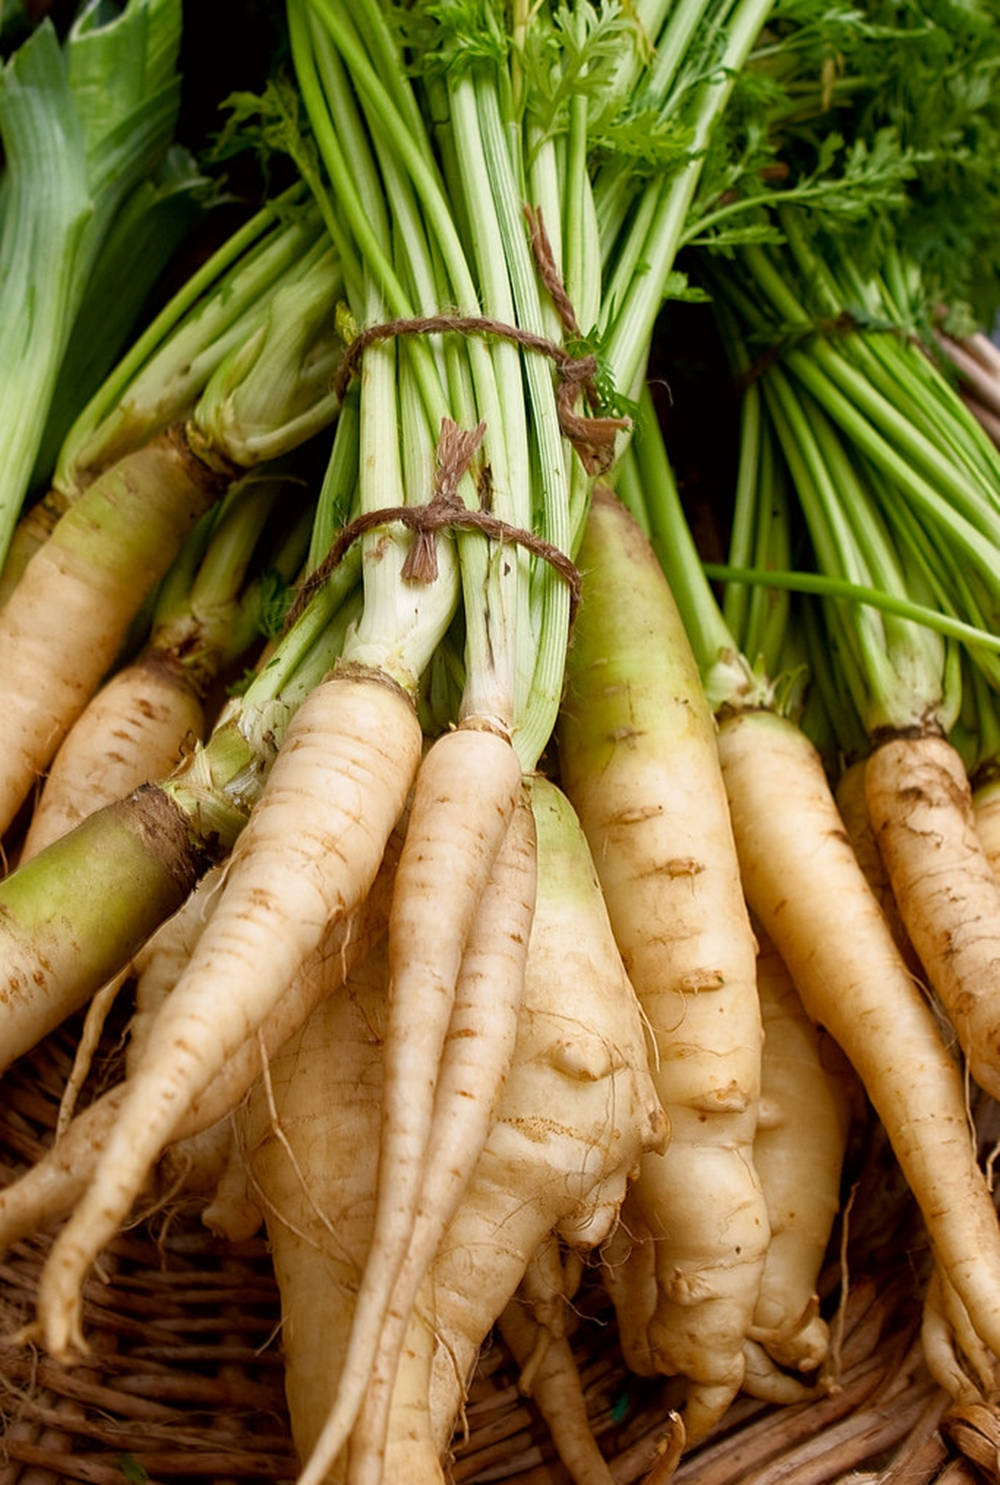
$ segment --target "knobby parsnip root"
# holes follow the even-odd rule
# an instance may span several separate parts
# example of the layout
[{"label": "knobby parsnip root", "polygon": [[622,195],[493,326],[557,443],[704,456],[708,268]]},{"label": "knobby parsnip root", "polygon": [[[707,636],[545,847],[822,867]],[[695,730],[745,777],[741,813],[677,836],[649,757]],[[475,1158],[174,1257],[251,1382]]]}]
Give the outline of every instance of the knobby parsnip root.
[{"label": "knobby parsnip root", "polygon": [[116,657],[143,598],[169,567],[185,534],[230,485],[233,472],[205,464],[190,447],[182,427],[167,430],[105,472],[64,515],[48,540],[32,559],[0,613],[0,646],[5,657],[0,684],[0,834],[7,830],[21,805]]},{"label": "knobby parsnip root", "polygon": [[786,962],[810,1019],[827,1028],[849,1058],[886,1130],[902,1170],[921,1209],[937,1261],[959,1295],[982,1342],[1000,1356],[1000,1226],[971,1142],[961,1075],[941,1041],[932,1016],[898,952],[884,918],[858,866],[830,792],[820,758],[803,734],[771,711],[732,714],[720,726],[720,750],[747,899]]},{"label": "knobby parsnip root", "polygon": [[760,1113],[754,1147],[755,1163],[765,1192],[771,1233],[750,1337],[780,1366],[806,1372],[819,1370],[827,1358],[829,1329],[820,1315],[816,1286],[839,1205],[841,1174],[849,1123],[849,1100],[845,1086],[824,1067],[820,1034],[806,1015],[788,970],[770,939],[760,931],[757,979],[765,1037]]},{"label": "knobby parsnip root", "polygon": [[550,1238],[530,1261],[523,1281],[499,1318],[498,1327],[521,1371],[519,1390],[532,1398],[544,1418],[557,1452],[574,1485],[613,1485],[611,1471],[601,1453],[590,1424],[580,1377],[566,1329],[567,1301],[573,1297],[565,1281],[557,1243]]},{"label": "knobby parsnip root", "polygon": [[826,1394],[827,1388],[823,1381],[811,1386],[777,1366],[768,1350],[752,1339],[747,1339],[744,1343],[745,1371],[743,1385],[744,1392],[763,1401],[781,1406],[788,1406],[813,1400]]},{"label": "knobby parsnip root", "polygon": [[470,928],[455,990],[454,1002],[441,1059],[423,1178],[405,1259],[395,1282],[368,1383],[364,1405],[350,1438],[350,1485],[382,1479],[390,1405],[399,1356],[420,1283],[457,1208],[487,1137],[514,1051],[536,893],[536,847],[534,817],[526,797],[519,798]]},{"label": "knobby parsnip root", "polygon": [[[439,1453],[447,1448],[479,1347],[520,1281],[531,1255],[553,1229],[572,1247],[588,1248],[604,1240],[616,1220],[623,1193],[643,1150],[663,1148],[665,1121],[648,1072],[638,1007],[615,947],[585,840],[569,804],[551,784],[536,778],[531,787],[538,842],[538,886],[514,1058],[494,1122],[466,1192],[442,1239],[429,1274],[427,1300],[416,1307],[415,1317],[438,1342],[430,1388],[433,1437]],[[298,1485],[321,1485],[343,1443],[343,1424],[335,1408],[320,1435]],[[387,1457],[386,1480],[419,1479],[397,1455]]]},{"label": "knobby parsnip root", "polygon": [[75,826],[91,812],[128,794],[139,785],[166,777],[178,763],[185,741],[203,740],[206,724],[202,702],[183,669],[151,655],[125,668],[97,692],[69,730],[53,760],[40,797],[34,809],[19,859],[22,864]]},{"label": "knobby parsnip root", "polygon": [[907,930],[926,972],[953,1025],[974,1081],[995,1099],[1000,1096],[1000,887],[977,834],[968,781],[959,755],[943,737],[932,735],[915,738],[893,738],[875,748],[866,767],[866,795],[875,835]]},{"label": "knobby parsnip root", "polygon": [[158,1017],[146,1056],[133,1074],[119,1117],[85,1195],[53,1247],[39,1283],[38,1328],[46,1346],[58,1357],[85,1346],[80,1326],[80,1285],[90,1263],[126,1216],[153,1162],[176,1135],[191,1106],[274,1009],[304,962],[321,942],[331,919],[349,918],[370,890],[394,826],[401,815],[420,759],[421,733],[411,699],[401,688],[358,668],[339,669],[310,693],[292,720],[283,745],[229,863],[224,889],[188,966]]},{"label": "knobby parsnip root", "polygon": [[[342,988],[323,998],[301,1030],[275,1055],[238,1118],[242,1143],[265,1218],[281,1296],[285,1382],[294,1442],[301,1458],[309,1456],[337,1391],[361,1274],[372,1237],[383,1076],[382,1053],[387,1001],[387,960],[384,940],[350,973]],[[424,1381],[424,1398],[400,1397],[397,1416],[406,1439],[409,1472],[389,1477],[419,1485],[444,1485],[437,1452],[430,1438]],[[422,1374],[428,1376],[434,1340],[418,1327],[406,1344],[411,1365],[401,1369],[403,1388],[422,1347]],[[324,1476],[325,1482],[342,1482],[346,1476],[346,1456]]]},{"label": "knobby parsnip root", "polygon": [[752,1157],[760,1084],[762,1034],[755,982],[755,944],[744,902],[711,715],[685,631],[660,566],[634,521],[613,496],[597,491],[578,560],[585,580],[568,660],[567,691],[558,732],[563,782],[590,842],[618,946],[656,1042],[652,1073],[673,1132],[666,1156],[645,1159],[635,1194],[657,1254],[658,1301],[648,1331],[658,1369],[688,1378],[684,1424],[689,1445],[698,1441],[726,1409],[742,1383],[744,1342],[751,1324],[768,1238],[767,1211]]}]

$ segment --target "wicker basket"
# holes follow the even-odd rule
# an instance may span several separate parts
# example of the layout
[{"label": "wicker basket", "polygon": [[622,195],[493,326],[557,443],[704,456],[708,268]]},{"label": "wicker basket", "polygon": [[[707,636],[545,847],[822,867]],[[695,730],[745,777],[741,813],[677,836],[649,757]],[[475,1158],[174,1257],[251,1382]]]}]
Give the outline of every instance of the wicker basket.
[{"label": "wicker basket", "polygon": [[[26,1349],[0,1348],[0,1485],[49,1485],[70,1480],[112,1485],[141,1481],[203,1485],[294,1480],[296,1471],[283,1399],[279,1302],[263,1239],[232,1247],[212,1238],[193,1215],[175,1209],[139,1222],[107,1249],[85,1292],[85,1327],[94,1348],[88,1361],[68,1370]],[[837,1232],[823,1288],[839,1351],[839,1388],[812,1401],[780,1409],[740,1397],[714,1436],[684,1460],[671,1478],[681,1485],[822,1485],[836,1481],[953,1485],[974,1481],[998,1475],[996,1451],[972,1417],[959,1415],[925,1372],[919,1342],[920,1296],[929,1261],[922,1226],[876,1127],[856,1154],[849,1237]],[[618,1485],[665,1479],[662,1450],[676,1384],[631,1377],[622,1365],[609,1306],[596,1279],[581,1294],[573,1341],[593,1426]],[[516,1369],[498,1340],[485,1349],[454,1449],[453,1478],[464,1485],[509,1480],[525,1485],[565,1485],[568,1477],[554,1456],[540,1418],[518,1389]],[[10,1071],[0,1085],[0,1181],[7,1182],[48,1145],[71,1058],[72,1038],[63,1030]],[[28,1318],[48,1238],[18,1244],[0,1266],[1,1334],[7,1335]],[[94,1069],[95,1088],[114,1074],[111,1052]]]}]

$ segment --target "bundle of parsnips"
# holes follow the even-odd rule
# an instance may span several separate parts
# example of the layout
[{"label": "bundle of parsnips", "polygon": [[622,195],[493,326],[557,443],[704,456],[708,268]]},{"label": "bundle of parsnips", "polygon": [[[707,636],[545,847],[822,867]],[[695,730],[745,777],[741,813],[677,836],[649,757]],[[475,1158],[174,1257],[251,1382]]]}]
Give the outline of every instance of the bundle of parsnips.
[{"label": "bundle of parsnips", "polygon": [[[1000,1355],[991,1305],[1000,1231],[964,1129],[959,1080],[843,835],[816,754],[776,710],[771,680],[715,611],[683,521],[667,526],[671,473],[652,426],[629,447],[654,326],[682,245],[709,238],[717,251],[779,236],[767,213],[777,152],[824,79],[818,63],[852,17],[758,0],[502,9],[289,0],[293,82],[265,98],[309,187],[265,209],[153,323],[68,437],[58,469],[108,466],[79,491],[14,583],[0,618],[0,638],[32,646],[32,664],[9,675],[5,829],[124,645],[163,576],[154,635],[186,574],[218,550],[232,590],[254,553],[254,469],[334,427],[296,599],[238,695],[174,770],[88,816],[0,882],[0,969],[9,987],[7,1061],[72,1012],[128,971],[137,983],[126,1079],[63,1126],[53,1153],[0,1196],[0,1245],[68,1215],[43,1270],[31,1338],[65,1361],[85,1350],[79,1292],[91,1264],[131,1213],[154,1169],[246,1168],[247,1193],[212,1205],[212,1224],[237,1233],[263,1211],[283,1295],[289,1404],[305,1482],[439,1479],[479,1345],[500,1319],[578,1480],[609,1477],[586,1429],[558,1319],[580,1253],[602,1246],[629,1366],[682,1379],[671,1449],[691,1448],[714,1428],[742,1388],[784,1402],[825,1387],[828,1337],[814,1291],[837,1200],[846,1112],[785,974],[855,1063],[925,1212],[946,1281],[941,1321]],[[781,195],[850,219],[897,205],[915,157],[860,128],[850,147],[819,150]],[[919,1069],[947,1091],[946,1134],[926,1137]],[[745,467],[778,480],[777,442],[748,424]],[[798,1157],[814,1203],[805,1222],[788,1221],[787,1163]],[[671,585],[622,504],[594,481],[607,475],[655,533]],[[792,1114],[809,1087],[824,1158],[804,1149]],[[850,931],[816,926],[833,899],[856,903]],[[269,534],[265,555],[287,581],[296,549]],[[916,1062],[885,1056],[906,1023],[919,1049]],[[58,619],[46,658],[39,595]],[[832,875],[805,890],[822,855]]]}]

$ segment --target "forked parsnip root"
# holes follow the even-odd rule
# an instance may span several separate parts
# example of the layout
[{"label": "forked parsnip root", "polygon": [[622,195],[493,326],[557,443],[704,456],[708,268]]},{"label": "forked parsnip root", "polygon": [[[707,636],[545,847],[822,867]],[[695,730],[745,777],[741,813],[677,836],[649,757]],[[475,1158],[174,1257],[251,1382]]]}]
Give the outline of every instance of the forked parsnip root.
[{"label": "forked parsnip root", "polygon": [[[452,1159],[467,1178],[485,1135],[461,1089],[441,1084],[440,1071],[465,950],[497,858],[509,828],[521,790],[521,765],[508,739],[488,730],[460,727],[438,738],[423,759],[416,780],[405,840],[395,880],[389,923],[389,1007],[384,1050],[385,1072],[375,1224],[338,1392],[338,1406],[351,1428],[370,1388],[375,1353],[384,1331],[391,1294],[404,1262],[418,1213],[434,1122],[455,1115],[440,1108],[446,1093],[469,1115],[473,1147],[459,1127],[452,1127]],[[401,1298],[402,1314],[393,1328],[400,1342],[413,1297]],[[371,1445],[371,1469],[381,1470],[378,1445]],[[409,1282],[415,1291],[421,1273],[415,1269]],[[427,1266],[436,1245],[433,1241],[422,1262]],[[492,1101],[488,1082],[484,1089],[488,1107]],[[502,919],[491,928],[503,932]]]},{"label": "forked parsnip root", "polygon": [[1000,1097],[1000,885],[977,834],[969,784],[959,754],[943,737],[891,738],[874,749],[866,768],[866,795],[876,837],[907,930],[930,981],[949,1015],[974,1081],[994,1098]]},{"label": "forked parsnip root", "polygon": [[189,965],[159,1014],[146,1056],[135,1071],[118,1119],[84,1196],[53,1247],[38,1287],[38,1332],[53,1355],[65,1356],[86,1346],[80,1324],[80,1286],[90,1263],[127,1215],[154,1161],[177,1133],[190,1108],[279,1003],[304,961],[320,944],[331,920],[350,918],[373,884],[392,829],[401,815],[420,759],[421,734],[412,701],[400,688],[366,671],[337,671],[313,691],[297,711],[258,802],[231,858],[223,891]]},{"label": "forked parsnip root", "polygon": [[385,1464],[392,1396],[399,1358],[421,1281],[459,1204],[488,1135],[514,1051],[536,895],[537,862],[534,817],[526,797],[520,798],[496,857],[467,938],[440,1063],[425,1165],[405,1258],[394,1285],[368,1381],[364,1404],[350,1439],[351,1485],[380,1480]]},{"label": "forked parsnip root", "polygon": [[653,1077],[673,1131],[667,1155],[643,1160],[635,1199],[652,1238],[657,1272],[657,1302],[647,1327],[650,1350],[659,1371],[688,1379],[684,1421],[688,1445],[699,1441],[730,1404],[742,1384],[744,1345],[752,1321],[768,1238],[767,1210],[752,1156],[760,1090],[762,1034],[755,982],[755,943],[745,906],[710,710],[677,607],[652,549],[619,501],[598,489],[579,555],[584,592],[567,661],[567,690],[558,732],[562,778],[590,843],[617,942],[654,1038]]},{"label": "forked parsnip root", "polygon": [[936,1267],[932,1272],[925,1291],[921,1333],[926,1363],[936,1382],[959,1404],[986,1404],[991,1399],[995,1415],[1000,1423],[995,1401],[1000,1383],[1000,1369],[995,1358],[983,1346],[970,1323],[968,1315],[950,1283]]},{"label": "forked parsnip root", "polygon": [[[643,1151],[663,1148],[666,1123],[648,1072],[639,1010],[615,947],[586,843],[568,803],[553,786],[538,778],[531,783],[538,840],[538,886],[515,1054],[494,1122],[466,1192],[440,1243],[429,1275],[428,1299],[416,1307],[414,1323],[438,1340],[429,1398],[435,1447],[443,1456],[464,1398],[466,1381],[482,1342],[516,1288],[533,1253],[553,1229],[572,1247],[587,1248],[603,1241],[616,1221],[624,1191]],[[335,1404],[300,1478],[299,1485],[321,1485],[347,1441],[344,1414]],[[386,1480],[420,1480],[399,1450],[387,1457]]]},{"label": "forked parsnip root", "polygon": [[787,964],[811,1020],[827,1028],[849,1058],[886,1130],[902,1170],[921,1209],[936,1258],[967,1309],[974,1331],[993,1353],[1000,1356],[1000,1226],[973,1148],[961,1076],[940,1038],[933,1017],[902,960],[884,918],[860,870],[838,815],[818,753],[796,728],[771,712],[743,712],[722,721],[720,749],[747,898]]}]

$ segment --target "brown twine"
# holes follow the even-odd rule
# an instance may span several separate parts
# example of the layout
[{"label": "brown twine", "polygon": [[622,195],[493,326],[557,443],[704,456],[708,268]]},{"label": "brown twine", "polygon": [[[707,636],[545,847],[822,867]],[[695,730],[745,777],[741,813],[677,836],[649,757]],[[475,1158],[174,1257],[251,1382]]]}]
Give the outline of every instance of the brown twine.
[{"label": "brown twine", "polygon": [[[592,415],[601,402],[596,383],[597,362],[594,354],[574,355],[552,339],[492,317],[445,313],[394,319],[362,329],[347,348],[333,382],[333,393],[341,399],[353,377],[357,374],[363,354],[370,345],[400,336],[453,332],[465,334],[494,335],[551,358],[561,379],[555,398],[561,432],[573,446],[589,475],[605,473],[613,461],[616,435],[631,426],[630,419]],[[558,271],[540,210],[525,207],[536,265],[568,335],[579,338],[581,330]],[[592,414],[585,416],[574,409],[581,392]]]},{"label": "brown twine", "polygon": [[571,623],[579,601],[581,589],[580,571],[565,553],[532,531],[509,524],[482,508],[472,509],[464,504],[457,489],[482,441],[486,426],[482,422],[473,430],[461,430],[450,418],[443,418],[437,450],[433,497],[425,505],[390,507],[363,513],[343,527],[323,561],[304,579],[285,620],[285,632],[295,623],[315,591],[328,579],[356,538],[379,526],[397,521],[413,533],[414,539],[400,573],[405,581],[432,582],[439,575],[434,537],[444,529],[477,530],[493,541],[521,545],[546,561],[564,578],[569,589]]}]

